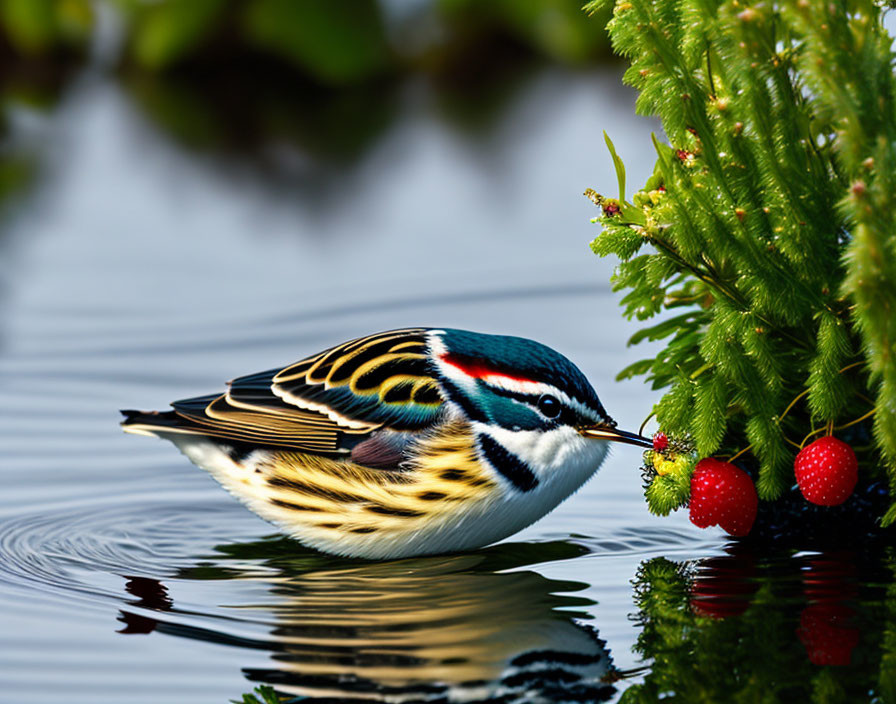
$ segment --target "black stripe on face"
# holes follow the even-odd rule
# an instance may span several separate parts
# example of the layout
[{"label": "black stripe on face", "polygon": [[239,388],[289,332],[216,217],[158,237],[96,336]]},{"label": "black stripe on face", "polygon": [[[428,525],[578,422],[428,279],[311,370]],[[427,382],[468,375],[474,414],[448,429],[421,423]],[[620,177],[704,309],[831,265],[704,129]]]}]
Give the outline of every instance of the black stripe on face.
[{"label": "black stripe on face", "polygon": [[488,423],[488,419],[476,405],[451,381],[446,378],[442,377],[440,383],[451,400],[455,402],[462,410],[468,419],[478,421],[484,423]]},{"label": "black stripe on face", "polygon": [[521,492],[527,492],[536,488],[539,483],[537,478],[527,464],[516,455],[507,450],[490,436],[484,433],[478,435],[479,445],[485,457],[490,463],[497,470]]}]

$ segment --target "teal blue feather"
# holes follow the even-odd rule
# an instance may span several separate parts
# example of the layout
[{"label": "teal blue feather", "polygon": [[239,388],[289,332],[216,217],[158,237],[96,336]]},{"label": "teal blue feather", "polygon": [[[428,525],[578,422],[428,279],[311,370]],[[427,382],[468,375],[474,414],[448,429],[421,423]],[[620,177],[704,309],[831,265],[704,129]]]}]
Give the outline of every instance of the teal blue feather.
[{"label": "teal blue feather", "polygon": [[592,385],[575,364],[561,354],[543,344],[529,339],[511,336],[485,334],[456,329],[446,329],[442,338],[444,345],[453,357],[461,359],[472,365],[481,364],[498,372],[551,384],[586,406],[608,417]]}]

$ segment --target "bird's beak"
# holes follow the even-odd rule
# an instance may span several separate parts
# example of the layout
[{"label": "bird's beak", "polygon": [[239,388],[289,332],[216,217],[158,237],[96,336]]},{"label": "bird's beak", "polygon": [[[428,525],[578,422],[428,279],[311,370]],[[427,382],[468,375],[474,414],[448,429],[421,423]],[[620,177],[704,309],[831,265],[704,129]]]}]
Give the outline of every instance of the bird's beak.
[{"label": "bird's beak", "polygon": [[646,448],[652,448],[653,444],[650,439],[635,433],[624,431],[608,425],[599,425],[601,424],[582,428],[580,432],[585,437],[630,444]]}]

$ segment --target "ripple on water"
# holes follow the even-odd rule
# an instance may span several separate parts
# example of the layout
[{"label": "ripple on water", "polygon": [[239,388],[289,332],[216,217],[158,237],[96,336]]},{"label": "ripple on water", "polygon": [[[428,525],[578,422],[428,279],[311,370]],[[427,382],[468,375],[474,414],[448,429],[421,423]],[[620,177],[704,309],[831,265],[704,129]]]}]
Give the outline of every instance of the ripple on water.
[{"label": "ripple on water", "polygon": [[[234,541],[234,535],[251,536],[266,527],[239,505],[222,496],[221,500],[188,498],[147,501],[135,494],[65,510],[22,511],[9,514],[0,524],[0,582],[59,595],[85,598],[122,600],[122,589],[104,589],[98,586],[103,580],[90,579],[91,574],[103,573],[122,577],[179,578],[195,573],[198,565],[220,567],[219,575],[228,578],[236,575],[256,578],[270,574],[265,567],[272,560],[261,542],[259,546]],[[559,556],[565,558],[584,555],[645,555],[653,552],[694,545],[693,536],[673,531],[630,527],[615,530],[605,535],[576,535],[564,542],[573,553]],[[310,564],[338,567],[363,563],[317,554],[286,538],[278,538],[276,558],[285,559],[293,552],[307,562],[309,554],[315,556]],[[556,554],[537,547],[543,543],[533,542],[527,564],[557,560]],[[474,553],[479,561],[497,547]],[[498,561],[490,569],[504,569]],[[205,570],[203,579],[213,573]]]},{"label": "ripple on water", "polygon": [[176,575],[179,570],[195,564],[197,556],[233,536],[234,516],[241,515],[242,509],[219,502],[200,503],[145,501],[133,497],[67,510],[17,513],[0,523],[0,581],[12,585],[54,593],[63,598],[73,596],[121,599],[122,593],[101,588],[95,580],[87,581],[87,575],[101,573],[116,575],[149,575],[162,578]]},{"label": "ripple on water", "polygon": [[645,556],[662,552],[666,553],[680,551],[704,551],[718,546],[718,540],[711,536],[696,538],[693,531],[666,527],[623,526],[613,528],[609,535],[573,536],[577,541],[588,547],[592,556],[607,555]]}]

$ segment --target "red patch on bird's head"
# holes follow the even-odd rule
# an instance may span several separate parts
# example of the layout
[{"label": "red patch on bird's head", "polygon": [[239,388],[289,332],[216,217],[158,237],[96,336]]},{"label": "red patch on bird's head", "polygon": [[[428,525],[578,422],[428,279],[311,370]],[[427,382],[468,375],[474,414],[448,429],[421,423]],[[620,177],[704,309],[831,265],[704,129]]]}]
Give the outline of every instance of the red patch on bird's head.
[{"label": "red patch on bird's head", "polygon": [[450,353],[440,356],[441,361],[457,369],[466,375],[473,378],[482,379],[489,382],[499,382],[503,380],[524,383],[537,383],[531,379],[502,372],[488,366],[481,360],[474,360],[462,359],[452,355]]}]

